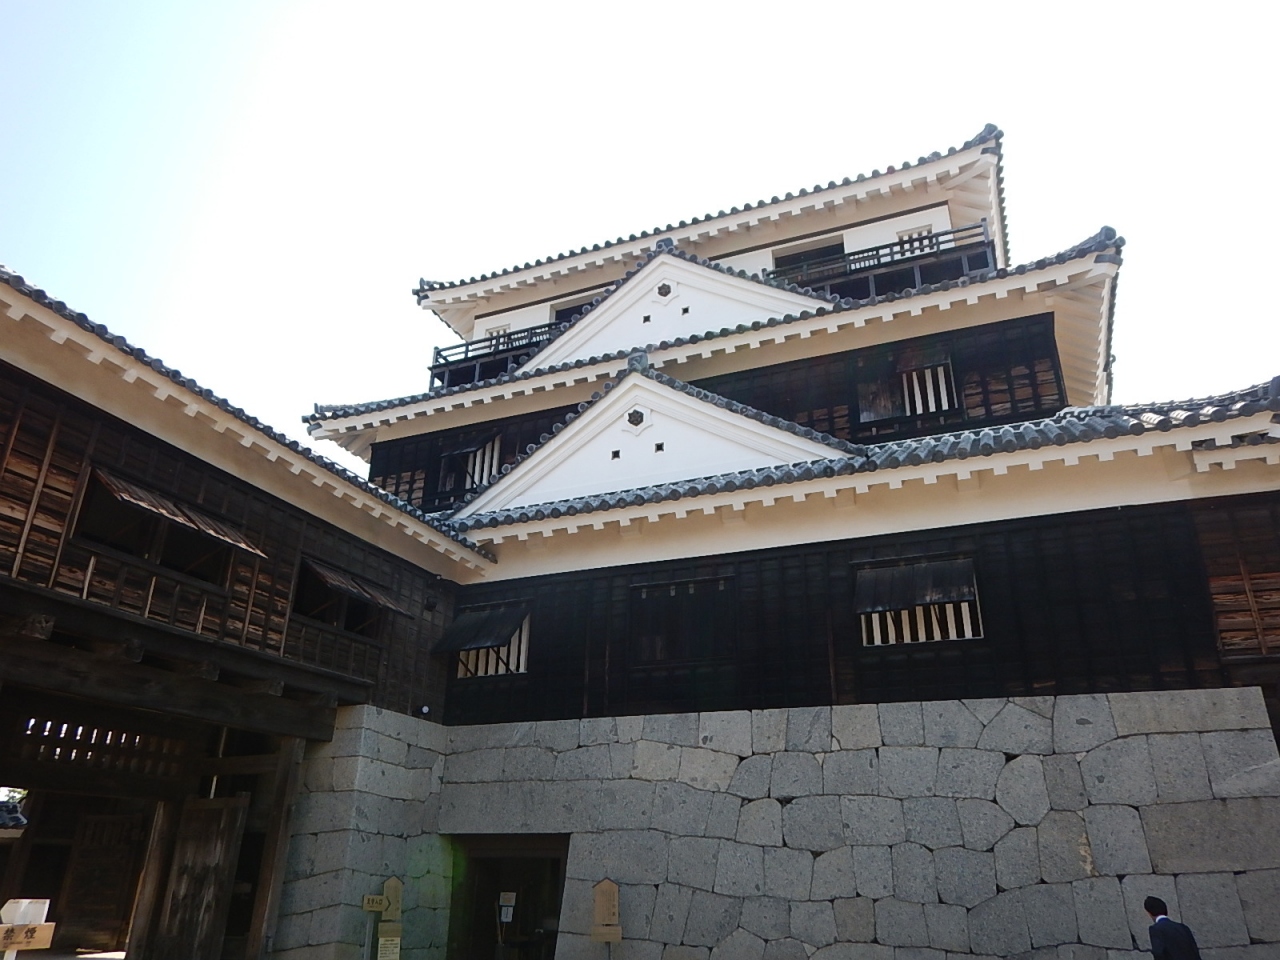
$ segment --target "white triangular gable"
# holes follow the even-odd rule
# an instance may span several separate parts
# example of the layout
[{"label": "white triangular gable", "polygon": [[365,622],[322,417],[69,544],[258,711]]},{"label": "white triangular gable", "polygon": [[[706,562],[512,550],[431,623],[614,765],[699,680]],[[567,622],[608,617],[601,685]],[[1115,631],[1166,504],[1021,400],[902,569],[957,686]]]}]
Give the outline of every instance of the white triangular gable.
[{"label": "white triangular gable", "polygon": [[739,471],[840,456],[836,449],[695,398],[680,389],[633,372],[503,478],[455,514],[458,518],[491,511],[639,488]]},{"label": "white triangular gable", "polygon": [[754,281],[673,255],[665,254],[656,256],[599,305],[529,361],[523,369],[536,369],[578,359],[654,344],[751,322],[814,310],[828,301]]}]

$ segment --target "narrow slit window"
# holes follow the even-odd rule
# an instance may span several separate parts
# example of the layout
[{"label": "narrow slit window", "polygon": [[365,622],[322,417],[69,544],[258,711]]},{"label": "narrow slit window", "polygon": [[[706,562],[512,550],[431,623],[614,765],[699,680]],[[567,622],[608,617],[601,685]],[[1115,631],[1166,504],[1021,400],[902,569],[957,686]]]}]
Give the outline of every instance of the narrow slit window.
[{"label": "narrow slit window", "polygon": [[528,603],[514,603],[461,611],[435,647],[433,653],[451,653],[455,659],[455,676],[460,679],[527,673],[530,638],[530,612]]}]

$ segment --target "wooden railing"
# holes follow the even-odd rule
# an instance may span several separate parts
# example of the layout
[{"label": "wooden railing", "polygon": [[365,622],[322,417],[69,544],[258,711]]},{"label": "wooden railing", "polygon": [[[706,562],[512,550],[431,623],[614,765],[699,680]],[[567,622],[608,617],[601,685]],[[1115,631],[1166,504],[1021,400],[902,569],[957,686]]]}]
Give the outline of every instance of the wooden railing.
[{"label": "wooden railing", "polygon": [[449,370],[507,355],[511,355],[536,349],[551,339],[556,324],[549,323],[536,326],[502,332],[480,339],[444,347],[434,347],[431,369],[435,380],[445,381]]}]

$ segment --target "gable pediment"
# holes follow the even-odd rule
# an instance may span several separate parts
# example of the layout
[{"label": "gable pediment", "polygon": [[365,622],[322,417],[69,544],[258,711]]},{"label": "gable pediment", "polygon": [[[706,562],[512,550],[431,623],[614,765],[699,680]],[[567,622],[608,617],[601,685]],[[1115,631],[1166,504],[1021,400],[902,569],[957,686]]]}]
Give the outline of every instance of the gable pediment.
[{"label": "gable pediment", "polygon": [[527,370],[617,351],[643,347],[674,339],[815,309],[830,302],[819,296],[795,292],[672,254],[658,254],[629,277],[626,282],[524,365]]},{"label": "gable pediment", "polygon": [[495,510],[567,500],[709,476],[840,456],[840,449],[693,396],[690,387],[664,377],[632,372],[507,474],[456,513],[459,518]]}]

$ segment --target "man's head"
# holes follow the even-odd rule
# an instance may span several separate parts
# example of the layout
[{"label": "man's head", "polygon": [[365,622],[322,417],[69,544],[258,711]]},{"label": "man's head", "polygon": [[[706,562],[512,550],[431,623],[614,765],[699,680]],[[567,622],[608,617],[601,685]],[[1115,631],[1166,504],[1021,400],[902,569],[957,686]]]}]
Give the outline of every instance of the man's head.
[{"label": "man's head", "polygon": [[1160,898],[1152,896],[1145,897],[1143,905],[1145,912],[1153,918],[1160,916],[1167,916],[1168,908],[1165,902]]}]

